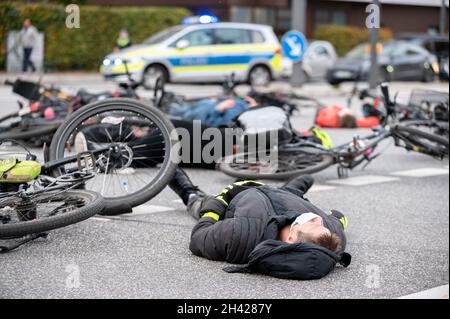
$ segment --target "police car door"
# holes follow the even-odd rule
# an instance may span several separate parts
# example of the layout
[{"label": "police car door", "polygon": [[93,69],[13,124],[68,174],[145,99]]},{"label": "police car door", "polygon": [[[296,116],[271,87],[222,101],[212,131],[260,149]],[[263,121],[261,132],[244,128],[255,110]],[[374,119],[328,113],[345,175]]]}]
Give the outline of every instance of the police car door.
[{"label": "police car door", "polygon": [[217,28],[215,31],[215,37],[216,43],[211,53],[210,63],[215,66],[217,80],[222,81],[234,73],[236,80],[246,80],[245,78],[248,70],[253,60],[259,54],[257,46],[254,45],[252,39],[252,31],[250,30],[237,28]]},{"label": "police car door", "polygon": [[214,42],[213,31],[209,29],[198,29],[190,32],[178,39],[171,47],[170,57],[169,57],[168,61],[171,67],[171,71],[172,81],[197,82],[208,81],[207,76],[209,72],[209,55],[211,47]]}]

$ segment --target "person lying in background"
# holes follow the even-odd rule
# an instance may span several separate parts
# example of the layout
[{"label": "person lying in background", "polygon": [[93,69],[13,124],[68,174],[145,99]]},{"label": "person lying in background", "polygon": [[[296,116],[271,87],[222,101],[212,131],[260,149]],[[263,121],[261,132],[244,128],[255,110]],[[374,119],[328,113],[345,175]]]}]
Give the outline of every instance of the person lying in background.
[{"label": "person lying in background", "polygon": [[346,107],[335,105],[323,108],[318,111],[315,121],[315,125],[324,128],[372,128],[380,125],[380,114],[378,110],[374,107],[368,104],[363,106],[364,117],[359,118],[355,115],[353,111]]},{"label": "person lying in background", "polygon": [[243,99],[238,98],[220,99],[215,98],[209,99],[202,99],[189,104],[178,106],[173,106],[168,109],[168,114],[181,118],[186,121],[192,121],[197,120],[201,121],[203,125],[210,127],[223,127],[228,125],[236,118],[245,111],[251,108],[258,106],[258,103],[251,97],[247,96]]}]

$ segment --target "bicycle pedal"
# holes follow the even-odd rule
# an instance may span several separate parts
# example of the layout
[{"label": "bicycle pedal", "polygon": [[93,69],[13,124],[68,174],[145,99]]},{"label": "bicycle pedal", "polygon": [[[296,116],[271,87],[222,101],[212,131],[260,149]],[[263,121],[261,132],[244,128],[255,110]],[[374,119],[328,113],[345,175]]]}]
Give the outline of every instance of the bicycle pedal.
[{"label": "bicycle pedal", "polygon": [[79,171],[85,170],[90,171],[91,171],[95,170],[96,166],[96,159],[94,155],[91,151],[83,151],[85,152],[78,153],[77,156],[77,166]]}]

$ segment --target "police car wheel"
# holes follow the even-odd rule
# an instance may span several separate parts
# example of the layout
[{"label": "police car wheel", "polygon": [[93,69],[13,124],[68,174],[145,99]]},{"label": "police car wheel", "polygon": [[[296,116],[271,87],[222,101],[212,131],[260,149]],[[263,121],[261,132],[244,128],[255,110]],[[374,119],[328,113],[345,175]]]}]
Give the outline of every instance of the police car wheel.
[{"label": "police car wheel", "polygon": [[271,79],[271,74],[269,69],[265,66],[259,65],[261,66],[257,66],[252,69],[249,75],[249,83],[253,86],[266,86],[270,83]]},{"label": "police car wheel", "polygon": [[163,82],[164,84],[167,80],[167,72],[162,66],[156,65],[154,65],[147,68],[144,73],[143,84],[144,88],[148,90],[152,90],[155,88],[157,80],[160,78]]}]

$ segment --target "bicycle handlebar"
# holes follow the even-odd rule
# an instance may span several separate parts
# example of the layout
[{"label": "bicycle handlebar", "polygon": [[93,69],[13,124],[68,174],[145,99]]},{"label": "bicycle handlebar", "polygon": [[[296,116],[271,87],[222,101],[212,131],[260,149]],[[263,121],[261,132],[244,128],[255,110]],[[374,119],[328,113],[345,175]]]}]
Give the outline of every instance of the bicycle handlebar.
[{"label": "bicycle handlebar", "polygon": [[382,83],[381,85],[381,89],[385,102],[387,106],[392,106],[392,102],[390,98],[390,96],[389,85],[386,83]]}]

